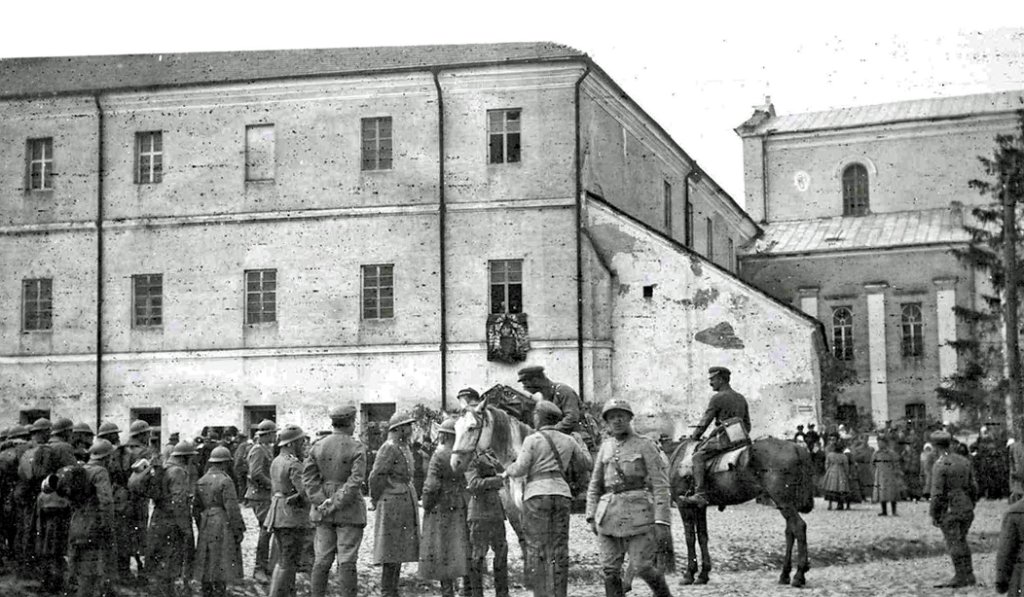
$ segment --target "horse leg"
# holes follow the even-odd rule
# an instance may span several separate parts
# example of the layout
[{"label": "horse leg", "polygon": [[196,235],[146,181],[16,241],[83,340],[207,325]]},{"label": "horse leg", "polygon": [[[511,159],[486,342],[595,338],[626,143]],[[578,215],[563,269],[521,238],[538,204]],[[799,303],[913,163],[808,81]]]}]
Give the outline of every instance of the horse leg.
[{"label": "horse leg", "polygon": [[693,584],[694,580],[694,575],[697,571],[696,546],[696,524],[694,507],[680,505],[678,509],[683,523],[687,552],[687,567],[684,573],[682,584],[686,585]]},{"label": "horse leg", "polygon": [[787,551],[784,571],[788,573],[791,562],[792,545],[795,540],[797,549],[796,572],[792,579],[791,586],[799,588],[805,586],[806,582],[805,574],[810,569],[808,555],[806,529],[807,525],[795,508],[791,506],[785,506],[781,511],[787,522]]},{"label": "horse leg", "polygon": [[512,527],[517,539],[519,545],[521,557],[523,564],[523,586],[529,589],[532,588],[532,579],[529,571],[529,567],[527,561],[527,551],[525,539],[525,534],[520,516],[509,516],[508,521]]},{"label": "horse leg", "polygon": [[709,580],[709,575],[712,565],[708,543],[707,507],[701,507],[697,513],[696,520],[697,539],[701,552],[701,570],[696,580],[696,584],[707,584]]},{"label": "horse leg", "polygon": [[796,537],[792,518],[787,514],[785,509],[780,508],[780,511],[784,517],[786,522],[785,535],[786,547],[782,570],[779,579],[779,584],[789,584],[791,580],[792,560],[792,556],[793,548]]}]

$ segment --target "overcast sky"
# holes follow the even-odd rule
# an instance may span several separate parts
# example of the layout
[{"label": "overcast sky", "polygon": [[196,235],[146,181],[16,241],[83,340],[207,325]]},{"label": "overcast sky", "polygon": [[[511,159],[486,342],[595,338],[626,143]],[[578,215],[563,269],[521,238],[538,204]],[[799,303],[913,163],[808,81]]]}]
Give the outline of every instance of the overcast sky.
[{"label": "overcast sky", "polygon": [[528,41],[555,41],[588,53],[742,205],[743,193],[741,144],[732,129],[745,120],[767,93],[780,114],[928,97],[1024,89],[1024,0],[958,3],[955,11],[936,1],[777,2],[568,2],[524,0],[517,2],[344,2],[316,3],[299,0],[275,3],[183,0],[162,3],[59,0],[41,3],[6,3],[2,13],[7,25],[0,37],[0,57],[39,56]]}]

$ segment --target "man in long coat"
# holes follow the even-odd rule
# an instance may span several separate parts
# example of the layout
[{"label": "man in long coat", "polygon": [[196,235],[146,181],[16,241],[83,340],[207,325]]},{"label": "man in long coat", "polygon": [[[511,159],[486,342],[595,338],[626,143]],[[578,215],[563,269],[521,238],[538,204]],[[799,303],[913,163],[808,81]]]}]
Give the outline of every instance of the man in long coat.
[{"label": "man in long coat", "polygon": [[83,495],[72,496],[72,500],[75,504],[71,517],[69,537],[72,572],[78,584],[76,596],[81,597],[97,597],[101,594],[103,582],[107,574],[107,546],[112,537],[113,529],[113,495],[108,472],[105,466],[106,461],[114,452],[112,444],[104,439],[96,439],[89,452],[90,457],[84,468],[87,481]]},{"label": "man in long coat", "polygon": [[325,597],[328,575],[335,559],[339,562],[340,590],[342,597],[356,597],[358,583],[356,565],[366,522],[366,512],[360,489],[366,475],[365,450],[361,442],[353,438],[356,407],[347,403],[330,411],[332,432],[312,446],[304,464],[303,482],[312,504],[310,518],[315,527],[315,558],[311,575],[311,597]]},{"label": "man in long coat", "polygon": [[265,420],[259,423],[257,430],[257,441],[249,450],[247,457],[248,479],[247,490],[244,496],[247,504],[253,511],[259,527],[259,532],[255,554],[255,564],[253,576],[258,582],[269,583],[272,571],[269,566],[269,554],[271,531],[264,524],[270,508],[272,483],[270,477],[270,466],[274,457],[272,447],[277,428],[273,421]]},{"label": "man in long coat", "polygon": [[[176,445],[163,465],[162,474],[155,480],[153,494],[153,511],[148,532],[149,546],[148,557],[150,580],[154,593],[166,597],[176,597],[175,581],[181,577],[193,560],[194,550],[191,510],[192,481],[189,474],[190,461],[197,453],[192,441],[183,440]],[[188,579],[184,579],[187,590]]]},{"label": "man in long coat", "polygon": [[307,542],[307,536],[311,526],[309,515],[309,500],[302,481],[302,461],[306,436],[299,426],[287,425],[278,437],[279,454],[271,464],[270,476],[272,485],[272,498],[265,526],[272,531],[279,547],[279,554],[272,576],[269,597],[287,597],[293,594],[295,589],[295,577],[302,558],[302,551]]},{"label": "man in long coat", "polygon": [[196,509],[201,512],[201,522],[198,533],[194,571],[194,576],[201,584],[204,597],[224,597],[227,583],[241,581],[242,574],[241,544],[245,529],[234,485],[224,468],[233,466],[233,459],[228,447],[217,447],[212,451],[208,460],[208,472],[198,480],[195,499]]},{"label": "man in long coat", "polygon": [[0,554],[4,568],[7,569],[19,561],[17,549],[18,523],[15,497],[15,490],[19,482],[18,467],[21,455],[33,445],[28,439],[30,430],[24,425],[15,425],[8,432],[8,446],[0,452],[0,506],[2,510],[0,514]]},{"label": "man in long coat", "polygon": [[[71,514],[70,504],[66,498],[57,494],[54,480],[51,475],[42,485],[43,491],[38,495],[36,513],[37,527],[35,548],[40,564],[44,589],[54,593],[62,589],[65,572],[65,557],[68,540],[68,533]],[[48,446],[53,462],[50,466],[51,474],[66,466],[72,465],[77,463],[72,446],[68,442],[73,425],[72,420],[65,418],[58,418],[52,425]]]},{"label": "man in long coat", "polygon": [[[145,496],[129,491],[123,496],[124,502],[117,511],[118,518],[115,530],[118,558],[118,571],[123,581],[146,584],[142,555],[147,543],[146,538],[149,510],[149,499]],[[156,453],[150,448],[151,428],[147,421],[137,420],[131,423],[129,430],[129,439],[116,453],[120,461],[120,469],[128,475],[134,464],[143,459],[150,461],[156,461]],[[133,579],[130,572],[130,558],[135,558],[139,577]],[[124,482],[127,489],[127,477]]]},{"label": "man in long coat", "polygon": [[409,439],[415,419],[408,413],[397,413],[390,418],[388,426],[388,438],[377,452],[368,482],[372,504],[376,512],[375,520],[373,564],[382,566],[382,597],[397,597],[402,562],[418,562],[419,535],[417,497],[412,483],[414,468]]},{"label": "man in long coat", "polygon": [[450,463],[455,436],[455,419],[449,417],[441,426],[439,432],[438,447],[430,459],[423,490],[422,503],[424,511],[419,556],[419,574],[424,578],[440,580],[442,597],[453,597],[455,579],[467,575],[470,556],[466,506],[466,482],[464,474],[453,470]]},{"label": "man in long coat", "polygon": [[967,534],[974,518],[974,508],[979,496],[979,490],[970,460],[950,450],[952,436],[944,431],[937,431],[930,436],[932,443],[941,454],[933,469],[933,485],[931,494],[930,513],[934,525],[941,529],[954,566],[955,575],[951,580],[935,587],[958,587],[974,585],[976,581],[973,572],[972,556],[967,541]]}]

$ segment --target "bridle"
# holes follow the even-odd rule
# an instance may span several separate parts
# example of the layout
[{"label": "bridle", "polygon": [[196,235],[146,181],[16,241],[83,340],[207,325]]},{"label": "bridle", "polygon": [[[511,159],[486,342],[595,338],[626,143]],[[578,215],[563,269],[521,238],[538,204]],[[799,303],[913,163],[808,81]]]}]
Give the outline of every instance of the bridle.
[{"label": "bridle", "polygon": [[467,431],[470,433],[476,433],[475,437],[470,448],[456,450],[452,450],[453,454],[459,454],[463,455],[476,452],[482,433],[484,421],[487,415],[479,413],[474,409],[471,408],[464,411],[469,413],[473,416],[475,425]]}]

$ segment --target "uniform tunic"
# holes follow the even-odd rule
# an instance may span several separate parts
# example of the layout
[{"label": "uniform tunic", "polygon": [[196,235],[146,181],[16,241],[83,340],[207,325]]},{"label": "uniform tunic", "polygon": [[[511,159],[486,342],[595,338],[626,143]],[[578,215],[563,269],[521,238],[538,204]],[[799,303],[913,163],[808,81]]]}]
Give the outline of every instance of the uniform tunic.
[{"label": "uniform tunic", "polygon": [[932,476],[933,480],[930,507],[931,518],[941,529],[954,562],[959,557],[969,557],[970,553],[966,538],[970,526],[974,517],[974,507],[979,495],[978,485],[970,461],[959,454],[949,453],[941,456],[934,465]]},{"label": "uniform tunic", "polygon": [[1006,512],[1003,519],[996,560],[996,577],[995,581],[997,590],[1005,589],[1011,597],[1024,597],[1024,501],[1017,501]]},{"label": "uniform tunic", "polygon": [[177,457],[171,457],[164,466],[162,475],[158,480],[153,499],[153,509],[148,534],[150,559],[155,565],[157,575],[167,580],[179,577],[185,564],[191,565],[194,549],[191,512],[191,481],[188,471]]},{"label": "uniform tunic", "polygon": [[419,558],[419,535],[417,497],[412,483],[413,459],[409,445],[388,439],[377,452],[368,482],[371,498],[376,505],[373,564],[416,562]]},{"label": "uniform tunic", "polygon": [[[149,514],[149,501],[145,496],[129,491],[125,496],[125,503],[123,508],[120,512],[121,516],[116,529],[119,552],[122,557],[126,557],[130,554],[141,554],[146,544],[147,521]],[[157,455],[148,445],[142,443],[133,437],[128,442],[115,456],[120,456],[122,470],[130,471],[132,465],[142,459],[146,459],[152,462],[156,459]],[[127,486],[127,477],[123,481]]]},{"label": "uniform tunic", "polygon": [[193,578],[202,582],[229,582],[242,580],[241,542],[245,529],[234,485],[228,475],[218,468],[212,468],[197,482],[196,495],[196,507],[202,511],[197,543]]},{"label": "uniform tunic", "polygon": [[[366,508],[361,493],[361,487],[366,476],[366,454],[362,443],[345,433],[335,431],[314,444],[305,460],[302,476],[311,504],[310,520],[316,527],[314,574],[327,574],[335,558],[342,563],[356,563],[366,521]],[[318,507],[330,500],[325,513]]]},{"label": "uniform tunic", "polygon": [[452,470],[450,463],[451,448],[443,445],[438,447],[429,462],[422,498],[423,510],[423,525],[419,553],[419,574],[425,578],[443,580],[456,578],[467,574],[470,552],[467,522],[466,487],[465,476]]},{"label": "uniform tunic", "polygon": [[880,449],[873,455],[874,475],[874,501],[879,502],[894,502],[900,500],[902,489],[901,479],[902,475],[900,461],[897,455],[888,449]]},{"label": "uniform tunic", "polygon": [[90,594],[96,590],[100,578],[104,577],[109,571],[105,567],[106,559],[103,555],[112,536],[113,512],[112,490],[107,469],[95,462],[89,462],[84,465],[90,495],[73,508],[69,529],[69,537],[72,571],[78,580],[80,594]]}]

